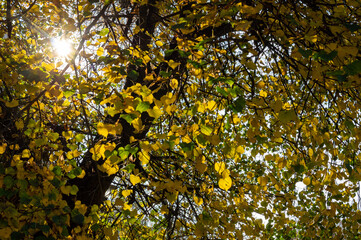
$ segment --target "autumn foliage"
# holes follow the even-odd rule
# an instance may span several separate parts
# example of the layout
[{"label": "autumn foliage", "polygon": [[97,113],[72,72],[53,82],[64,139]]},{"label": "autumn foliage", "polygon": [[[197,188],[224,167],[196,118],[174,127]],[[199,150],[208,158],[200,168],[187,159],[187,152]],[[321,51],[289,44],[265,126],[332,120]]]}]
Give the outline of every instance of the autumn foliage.
[{"label": "autumn foliage", "polygon": [[0,239],[263,239],[361,239],[361,213],[358,206],[361,175],[361,77],[361,2],[354,0],[284,1],[254,0],[163,0],[80,0],[76,1],[62,0],[1,0],[0,8]]}]

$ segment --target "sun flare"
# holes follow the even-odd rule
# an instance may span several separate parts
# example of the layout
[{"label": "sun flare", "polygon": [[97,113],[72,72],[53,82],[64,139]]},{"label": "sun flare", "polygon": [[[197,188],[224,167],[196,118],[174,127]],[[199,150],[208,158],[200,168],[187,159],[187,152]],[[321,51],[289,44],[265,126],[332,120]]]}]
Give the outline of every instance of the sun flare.
[{"label": "sun flare", "polygon": [[57,56],[60,57],[69,57],[73,49],[72,45],[70,42],[70,41],[63,39],[52,39],[52,45],[55,50]]}]

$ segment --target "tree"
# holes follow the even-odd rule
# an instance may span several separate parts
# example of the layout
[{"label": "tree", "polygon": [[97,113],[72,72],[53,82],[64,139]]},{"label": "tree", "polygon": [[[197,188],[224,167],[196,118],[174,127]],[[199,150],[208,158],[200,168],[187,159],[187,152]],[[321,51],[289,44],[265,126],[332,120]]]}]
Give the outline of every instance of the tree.
[{"label": "tree", "polygon": [[[203,0],[187,1],[125,0],[31,1],[1,0],[0,61],[0,160],[0,235],[2,239],[162,239],[315,238],[360,238],[361,213],[358,209],[358,183],[361,178],[360,145],[361,33],[360,29],[361,5],[358,1],[297,1]],[[66,39],[73,44],[73,51],[65,56],[55,52],[60,43],[55,39]]]}]

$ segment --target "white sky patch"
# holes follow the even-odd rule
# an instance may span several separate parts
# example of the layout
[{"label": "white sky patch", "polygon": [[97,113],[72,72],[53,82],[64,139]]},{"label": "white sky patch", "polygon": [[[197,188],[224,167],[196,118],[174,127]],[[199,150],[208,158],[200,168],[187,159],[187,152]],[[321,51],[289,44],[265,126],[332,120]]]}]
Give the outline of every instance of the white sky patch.
[{"label": "white sky patch", "polygon": [[295,188],[297,192],[300,192],[307,189],[305,188],[307,187],[304,183],[300,181],[301,182],[297,182],[296,184],[296,188]]},{"label": "white sky patch", "polygon": [[68,57],[71,53],[73,49],[73,47],[70,41],[65,39],[61,39],[53,38],[51,41],[51,43],[55,51],[57,56],[60,57]]}]

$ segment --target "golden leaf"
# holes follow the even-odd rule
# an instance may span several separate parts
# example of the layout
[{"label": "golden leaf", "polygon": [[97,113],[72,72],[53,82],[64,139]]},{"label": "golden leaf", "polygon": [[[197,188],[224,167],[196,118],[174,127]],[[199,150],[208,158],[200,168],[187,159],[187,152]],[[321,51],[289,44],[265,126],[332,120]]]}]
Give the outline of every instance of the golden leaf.
[{"label": "golden leaf", "polygon": [[132,174],[130,176],[130,183],[131,181],[132,185],[135,185],[141,182],[141,180],[139,176],[136,176]]},{"label": "golden leaf", "polygon": [[156,45],[160,47],[164,46],[163,45],[163,43],[162,42],[158,40],[158,41],[155,42]]},{"label": "golden leaf", "polygon": [[261,89],[260,93],[259,93],[261,97],[267,97],[267,92],[262,90]]},{"label": "golden leaf", "polygon": [[7,145],[6,143],[2,143],[4,144],[0,145],[0,154],[3,154],[5,152]]},{"label": "golden leaf", "polygon": [[225,163],[223,162],[216,162],[214,167],[216,171],[220,174],[225,170]]},{"label": "golden leaf", "polygon": [[232,179],[228,176],[224,177],[226,178],[221,178],[218,183],[219,187],[224,190],[228,191],[229,189],[232,185]]},{"label": "golden leaf", "polygon": [[162,114],[162,110],[156,106],[154,106],[153,109],[148,109],[147,111],[150,117],[152,117],[156,119],[160,117]]},{"label": "golden leaf", "polygon": [[122,191],[122,195],[125,197],[129,196],[133,191],[134,190],[129,189],[128,190],[124,190]]},{"label": "golden leaf", "polygon": [[104,48],[103,47],[99,47],[97,50],[96,54],[99,56],[102,56],[104,52]]},{"label": "golden leaf", "polygon": [[109,133],[107,128],[103,123],[99,122],[97,126],[97,131],[98,133],[106,138],[108,136],[108,132]]},{"label": "golden leaf", "polygon": [[303,183],[307,186],[310,185],[311,181],[312,180],[308,177],[307,177],[303,179]]},{"label": "golden leaf", "polygon": [[6,107],[13,108],[13,107],[17,107],[19,104],[20,103],[16,100],[12,100],[11,102],[7,102],[5,103]]},{"label": "golden leaf", "polygon": [[172,60],[171,59],[168,63],[169,66],[173,69],[177,68],[176,67],[180,65],[180,63],[175,62]]}]

